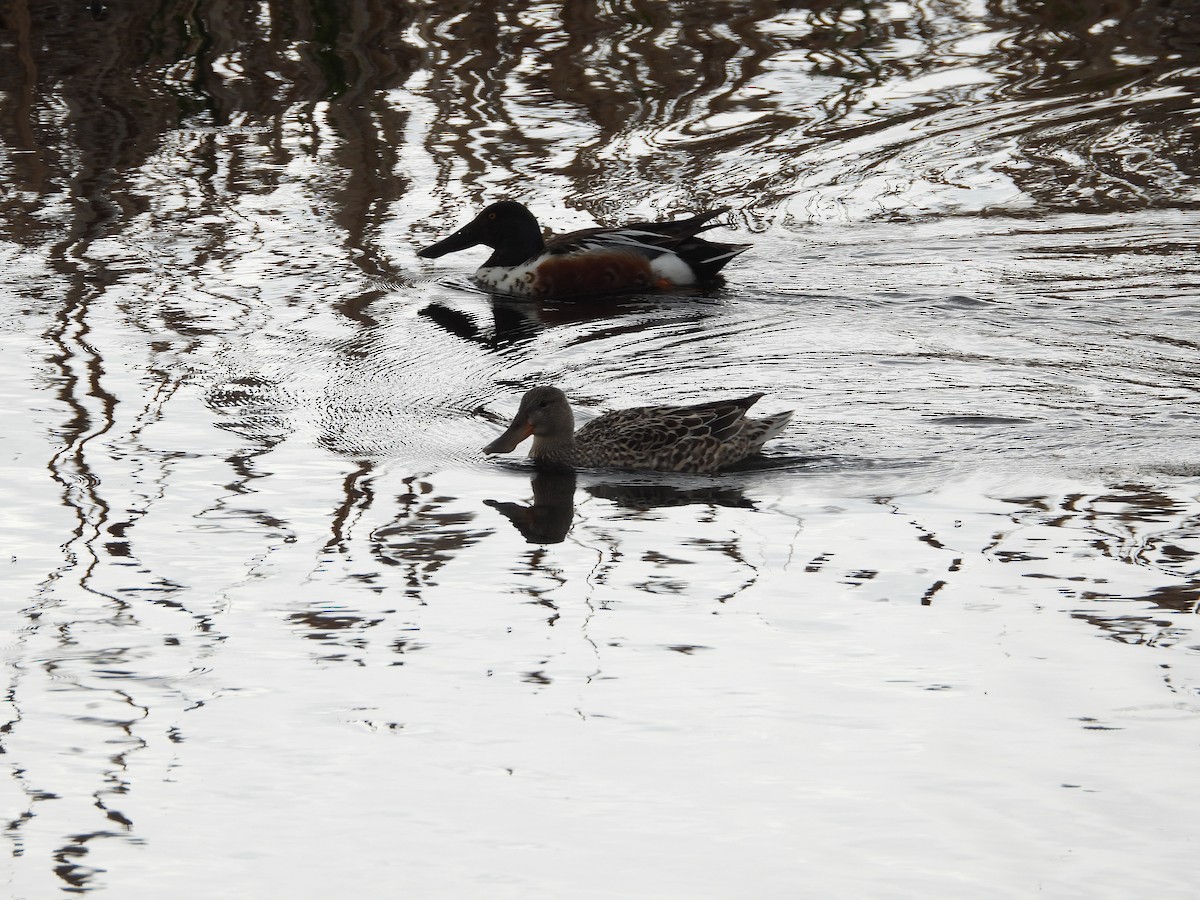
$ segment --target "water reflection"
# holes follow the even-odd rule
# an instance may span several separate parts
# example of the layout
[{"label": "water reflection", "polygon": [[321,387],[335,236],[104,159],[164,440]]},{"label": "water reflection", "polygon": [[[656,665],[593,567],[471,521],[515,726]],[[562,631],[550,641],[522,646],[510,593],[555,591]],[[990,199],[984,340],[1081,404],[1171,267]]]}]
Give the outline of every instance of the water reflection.
[{"label": "water reflection", "polygon": [[595,497],[606,499],[620,506],[641,510],[663,507],[702,505],[755,509],[754,503],[746,497],[742,489],[726,485],[707,485],[690,488],[658,483],[639,484],[635,483],[601,483],[587,485],[587,491]]},{"label": "water reflection", "polygon": [[[565,539],[575,519],[575,497],[577,478],[575,471],[540,471],[531,478],[532,501],[527,503],[487,500],[483,501],[507,518],[528,543],[556,544]],[[707,483],[697,487],[683,487],[659,482],[641,483],[634,481],[595,481],[590,479],[584,489],[591,496],[631,510],[645,512],[656,508],[677,507],[693,505],[755,509],[755,505],[740,488],[728,485]]]},{"label": "water reflection", "polygon": [[540,323],[526,310],[515,306],[509,307],[500,306],[492,302],[492,322],[490,328],[481,327],[470,314],[443,304],[433,303],[421,309],[420,315],[426,316],[449,334],[460,339],[474,342],[489,350],[503,350],[520,343],[532,340],[541,329]]},{"label": "water reflection", "polygon": [[[163,166],[154,157],[173,141],[195,163],[200,202],[219,213],[233,195],[275,195],[290,160],[323,160],[331,177],[312,173],[313,200],[327,205],[338,239],[365,274],[394,279],[386,246],[396,202],[407,196],[419,169],[432,162],[434,207],[416,202],[444,219],[501,194],[557,196],[561,215],[574,206],[611,225],[635,210],[665,213],[710,200],[730,199],[755,223],[781,202],[794,216],[852,215],[954,203],[1027,206],[1016,194],[1049,206],[1124,208],[1196,202],[1189,181],[1197,132],[1189,101],[1196,88],[1193,5],[1173,3],[1053,4],[940,5],[825,3],[801,10],[765,3],[616,4],[601,10],[522,2],[463,10],[374,0],[350,12],[317,5],[236,11],[223,4],[168,4],[154,12],[107,6],[97,21],[83,5],[33,11],[17,3],[7,21],[16,61],[3,75],[5,158],[15,189],[5,199],[5,232],[34,246],[52,231],[43,200],[59,213],[68,209],[55,195],[89,189],[102,200],[95,223],[122,231],[155,201],[132,173]],[[81,58],[117,60],[97,78],[76,68]],[[79,156],[81,177],[66,162]]]},{"label": "water reflection", "polygon": [[558,472],[542,471],[532,477],[530,483],[533,494],[531,504],[490,500],[483,501],[507,518],[527,542],[538,544],[554,544],[564,540],[574,520],[575,512],[574,496],[576,487],[576,474],[572,471]]},{"label": "water reflection", "polygon": [[[348,858],[380,885],[395,857],[362,851],[364,835],[402,833],[424,860],[451,855],[489,874],[514,852],[476,822],[479,808],[521,809],[525,826],[585,828],[573,844],[677,858],[660,834],[727,852],[723,820],[782,822],[716,875],[758,880],[806,834],[843,890],[845,852],[820,838],[856,834],[883,809],[920,810],[925,848],[890,848],[930,872],[951,858],[1017,896],[1034,888],[990,867],[960,835],[1060,858],[1116,858],[1138,817],[1156,818],[1140,857],[1164,879],[1189,868],[1162,855],[1161,832],[1186,833],[1187,804],[1147,795],[1114,758],[1166,766],[1195,735],[1176,726],[1197,704],[1196,306],[1197,11],[1193,2],[1024,3],[537,3],[16,3],[3,9],[0,79],[0,372],[10,424],[0,436],[7,543],[2,745],[12,894],[162,895],[161,872],[216,893],[344,894]],[[789,452],[859,461],[700,486],[537,475],[530,502],[490,501],[510,480],[476,459],[490,403],[535,381],[568,382],[585,409],[698,399],[715,385],[764,390],[804,412]],[[529,198],[556,231],[729,204],[757,247],[723,290],[588,306],[510,304],[430,279],[414,251],[471,208],[502,195]],[[961,829],[962,808],[993,808],[995,754],[1016,732],[1063,751],[1048,764],[1110,787],[1085,812],[1043,789],[1046,759],[1027,765],[1020,815]],[[978,728],[880,682],[898,670],[947,702],[999,688],[1012,718]],[[1058,724],[1107,729],[1109,687],[1130,710],[1169,705],[1170,727],[1103,734],[1124,744],[1073,744]],[[1014,692],[1030,660],[1064,660],[1057,685],[1113,679],[1086,700]],[[278,855],[313,838],[260,815],[303,796],[329,845],[299,861]],[[670,792],[613,768],[632,742],[671,775]],[[410,735],[426,736],[382,753],[340,728],[348,719]],[[671,828],[629,833],[627,812],[663,799]],[[856,893],[929,892],[863,866]],[[560,809],[561,786],[582,784],[621,802]],[[512,756],[527,768],[504,794],[479,778]],[[797,746],[838,802],[796,787]],[[353,808],[337,760],[384,794]],[[1110,817],[1075,847],[1051,843],[1100,812]],[[545,853],[573,869],[612,874],[594,858]],[[709,791],[714,768],[761,779]],[[530,883],[524,867],[513,890],[554,895],[566,883]],[[888,820],[869,839],[912,833],[911,822]],[[964,797],[964,807],[928,807],[930,794]],[[609,807],[623,811],[619,827],[595,832]],[[326,884],[313,859],[340,860]]]},{"label": "water reflection", "polygon": [[[1197,567],[1200,548],[1195,537],[1199,517],[1193,504],[1156,486],[1140,483],[1115,483],[1103,494],[1074,493],[1061,497],[1014,498],[1006,501],[1019,509],[1012,516],[1020,531],[989,549],[989,553],[1006,562],[1030,569],[1027,576],[1057,582],[1059,592],[1086,602],[1088,606],[1071,614],[1100,628],[1107,635],[1123,642],[1165,647],[1192,636],[1189,618],[1200,609],[1200,578]],[[1045,529],[1064,529],[1073,535],[1068,539],[1090,558],[1104,558],[1157,572],[1168,582],[1140,595],[1133,595],[1086,570],[1081,570],[1066,556],[1049,556],[1039,551],[1040,545],[1060,546],[1065,538],[1045,536]]]},{"label": "water reflection", "polygon": [[408,479],[410,492],[398,498],[397,514],[393,521],[373,530],[371,538],[371,555],[387,565],[401,567],[410,596],[419,597],[421,588],[435,585],[438,571],[487,535],[487,531],[475,524],[475,515],[456,511],[452,507],[454,498],[438,493],[430,482],[416,478]]},{"label": "water reflection", "polygon": [[[484,317],[478,311],[468,312],[443,302],[433,302],[421,308],[418,314],[428,319],[450,335],[492,351],[502,353],[533,340],[546,329],[567,325],[596,323],[596,331],[602,330],[604,322],[629,318],[642,322],[648,312],[671,300],[672,294],[665,297],[608,297],[598,301],[581,300],[558,303],[514,299],[500,295],[487,295],[490,321],[480,322]],[[451,285],[471,292],[477,290],[469,286]],[[686,293],[682,297],[694,296]]]}]

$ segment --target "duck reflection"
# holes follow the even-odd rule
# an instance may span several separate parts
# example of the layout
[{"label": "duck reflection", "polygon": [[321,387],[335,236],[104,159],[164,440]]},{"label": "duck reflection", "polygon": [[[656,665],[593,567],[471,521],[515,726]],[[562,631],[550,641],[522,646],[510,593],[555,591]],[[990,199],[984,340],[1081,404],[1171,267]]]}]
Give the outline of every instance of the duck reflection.
[{"label": "duck reflection", "polygon": [[587,492],[599,498],[609,500],[622,507],[643,511],[655,508],[674,507],[698,504],[734,508],[757,509],[755,503],[746,497],[741,489],[724,485],[715,485],[691,489],[659,484],[634,484],[602,483],[587,487]]},{"label": "duck reflection", "polygon": [[[627,297],[557,302],[516,299],[498,294],[489,294],[491,323],[481,323],[480,318],[446,304],[433,302],[421,309],[419,314],[455,337],[494,351],[502,351],[532,340],[545,330],[561,325],[600,322],[607,323],[631,313],[644,313],[651,308],[658,308],[673,295],[646,296],[634,295]],[[680,291],[681,296],[708,296],[707,290]],[[464,285],[465,290],[476,290]]]},{"label": "duck reflection", "polygon": [[540,544],[562,543],[570,529],[574,518],[574,496],[576,485],[576,476],[573,470],[559,471],[539,471],[531,480],[533,496],[531,504],[490,500],[483,501],[505,516],[529,543]]},{"label": "duck reflection", "polygon": [[[573,469],[558,470],[540,470],[531,478],[532,502],[528,504],[488,499],[483,502],[505,516],[529,543],[550,544],[563,542],[570,530],[575,518],[575,492],[578,479]],[[737,486],[709,484],[694,488],[658,483],[606,481],[585,485],[585,491],[594,497],[609,501],[620,507],[641,511],[664,507],[676,507],[694,504],[735,508],[756,509],[755,505]]]},{"label": "duck reflection", "polygon": [[536,317],[536,305],[528,303],[499,302],[494,298],[492,305],[492,321],[489,327],[480,325],[474,317],[462,311],[440,303],[432,303],[420,310],[419,315],[431,321],[456,338],[479,344],[489,350],[502,350],[530,340],[537,336],[544,326]]}]

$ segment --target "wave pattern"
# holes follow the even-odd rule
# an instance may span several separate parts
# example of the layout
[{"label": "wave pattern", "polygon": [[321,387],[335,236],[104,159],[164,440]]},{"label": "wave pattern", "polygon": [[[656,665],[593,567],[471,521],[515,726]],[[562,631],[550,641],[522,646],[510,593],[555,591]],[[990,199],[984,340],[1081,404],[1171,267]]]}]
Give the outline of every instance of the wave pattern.
[{"label": "wave pattern", "polygon": [[1069,16],[996,6],[983,15],[971,4],[893,4],[865,10],[856,4],[824,4],[807,11],[780,9],[775,4],[613,3],[601,7],[541,4],[479,7],[451,21],[432,20],[415,29],[432,74],[423,91],[436,108],[429,148],[445,200],[471,207],[502,194],[530,199],[562,216],[561,205],[581,207],[603,223],[628,213],[672,211],[715,201],[735,205],[751,223],[1055,208],[1131,209],[1195,204],[1196,78],[1186,16],[1167,6]]},{"label": "wave pattern", "polygon": [[[900,876],[954,870],[1015,897],[1059,886],[1039,860],[1074,860],[1061,893],[1085,890],[1088,859],[1108,890],[1187,896],[1195,852],[1157,853],[1164,835],[1191,833],[1197,777],[1176,761],[1196,745],[1196,658],[1200,235],[1196,171],[1199,62],[1194,4],[1177,0],[919,0],[498,2],[165,0],[154,4],[10,2],[0,23],[0,382],[9,424],[0,434],[6,536],[0,753],[13,895],[162,896],[193,882],[213,895],[300,896],[369,893],[402,870],[418,896],[507,881],[515,896],[571,893],[529,874],[596,872],[614,897],[669,883],[680,896],[753,883],[768,895],[794,892],[796,835],[816,839],[814,894],[882,894],[938,892]],[[477,256],[422,262],[414,251],[501,194],[524,199],[556,230],[726,204],[730,230],[755,232],[722,286],[589,304],[525,304],[486,295],[468,281]],[[551,480],[479,453],[533,382],[564,386],[583,419],[604,408],[763,391],[762,409],[797,414],[761,464],[711,479],[593,472]],[[997,769],[1015,772],[1014,733],[1039,752],[1014,813],[961,829],[963,809],[994,810]],[[1047,774],[1046,746],[1056,770],[1090,773],[1086,815]],[[908,866],[846,867],[845,849],[869,843],[887,860],[930,848]],[[1108,877],[1139,823],[1149,822],[1127,890]],[[632,739],[665,761],[642,781],[624,765]],[[628,838],[629,810],[640,804],[672,821]],[[613,854],[684,864],[676,871],[610,866]],[[771,833],[729,842],[732,819],[772,822]],[[889,845],[913,828],[879,811],[919,811],[922,840]],[[376,792],[360,807],[347,790],[343,760]],[[797,770],[830,772],[824,796],[797,787]],[[261,816],[300,797],[310,814],[293,823]],[[512,844],[512,810],[545,833]],[[1145,770],[1176,779],[1146,806]],[[706,870],[671,843],[719,849]],[[996,866],[994,846],[1013,847],[1030,866]],[[714,768],[757,778],[713,788]],[[1015,670],[1027,672],[1029,698],[1012,693]],[[531,847],[554,865],[526,866]]]}]

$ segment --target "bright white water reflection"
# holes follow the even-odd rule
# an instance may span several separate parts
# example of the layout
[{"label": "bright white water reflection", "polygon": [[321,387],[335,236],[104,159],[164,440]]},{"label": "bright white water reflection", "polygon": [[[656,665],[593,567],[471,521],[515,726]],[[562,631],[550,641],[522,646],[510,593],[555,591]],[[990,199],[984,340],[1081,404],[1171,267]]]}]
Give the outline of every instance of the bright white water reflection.
[{"label": "bright white water reflection", "polygon": [[[584,6],[371,3],[341,17],[304,4],[247,17],[216,4],[166,4],[156,18],[99,4],[6,22],[18,67],[4,76],[0,337],[0,500],[5,528],[0,807],[8,852],[0,876],[5,896],[220,897],[1191,897],[1200,709],[1200,394],[1194,41],[1176,6],[893,4]],[[754,243],[713,290],[544,307],[492,298],[471,288],[472,253],[427,264],[414,250],[502,194],[524,198],[554,230],[715,204],[733,207],[718,237]],[[797,411],[762,463],[718,476],[549,475],[479,454],[529,385],[559,383],[586,417],[604,408],[763,390],[763,411]],[[80,76],[77,58],[113,60],[105,74]]]}]

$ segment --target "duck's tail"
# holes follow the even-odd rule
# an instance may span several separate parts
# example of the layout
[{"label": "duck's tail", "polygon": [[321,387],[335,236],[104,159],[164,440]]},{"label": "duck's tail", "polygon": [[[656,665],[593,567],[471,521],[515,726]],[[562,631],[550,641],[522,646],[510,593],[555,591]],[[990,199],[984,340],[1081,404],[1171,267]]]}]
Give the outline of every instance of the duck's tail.
[{"label": "duck's tail", "polygon": [[754,430],[751,439],[754,452],[760,450],[765,442],[780,434],[792,418],[794,411],[785,411],[761,419],[753,420],[751,424]]},{"label": "duck's tail", "polygon": [[676,248],[676,252],[694,271],[698,280],[702,281],[714,278],[725,265],[738,255],[751,248],[751,244],[728,244],[707,241],[699,238],[693,238]]}]

